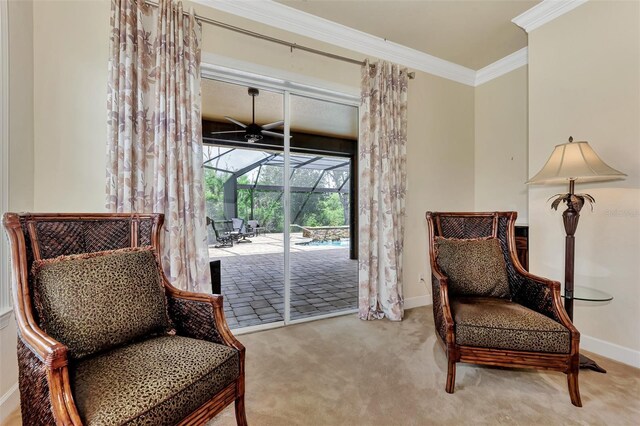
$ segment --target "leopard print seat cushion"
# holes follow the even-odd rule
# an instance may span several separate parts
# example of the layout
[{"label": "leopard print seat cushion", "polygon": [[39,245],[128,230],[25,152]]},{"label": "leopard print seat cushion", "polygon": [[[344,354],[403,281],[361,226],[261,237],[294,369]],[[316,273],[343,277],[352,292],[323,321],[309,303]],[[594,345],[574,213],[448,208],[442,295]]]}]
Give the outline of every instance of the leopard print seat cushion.
[{"label": "leopard print seat cushion", "polygon": [[34,302],[41,326],[45,332],[68,347],[68,353],[71,359],[78,359],[153,335],[166,332],[170,327],[165,296],[158,265],[153,250],[149,248],[125,249],[87,254],[66,256],[35,262],[33,267],[34,281]]},{"label": "leopard print seat cushion", "polygon": [[438,265],[442,271],[449,279],[449,292],[451,296],[480,296],[510,298],[510,293],[506,265],[499,240],[495,238],[471,239],[460,239],[436,237],[435,241]]},{"label": "leopard print seat cushion", "polygon": [[516,303],[504,299],[479,297],[475,298],[468,298],[456,298],[451,301],[451,308],[455,326],[455,336],[457,345],[537,352],[556,353],[570,353],[570,331],[559,323],[541,314]]},{"label": "leopard print seat cushion", "polygon": [[89,426],[116,425],[175,425],[239,377],[239,352],[233,348],[206,341],[177,336],[160,336],[136,343],[79,361],[70,367],[70,376],[75,402],[84,423]]}]

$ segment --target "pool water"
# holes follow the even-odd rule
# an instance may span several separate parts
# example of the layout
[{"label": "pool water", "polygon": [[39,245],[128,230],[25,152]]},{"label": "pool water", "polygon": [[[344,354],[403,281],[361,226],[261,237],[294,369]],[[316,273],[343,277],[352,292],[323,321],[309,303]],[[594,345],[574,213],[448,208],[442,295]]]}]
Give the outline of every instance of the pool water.
[{"label": "pool water", "polygon": [[312,241],[296,243],[297,245],[314,246],[322,246],[345,247],[349,247],[350,244],[348,239],[342,239],[344,240],[332,241]]}]

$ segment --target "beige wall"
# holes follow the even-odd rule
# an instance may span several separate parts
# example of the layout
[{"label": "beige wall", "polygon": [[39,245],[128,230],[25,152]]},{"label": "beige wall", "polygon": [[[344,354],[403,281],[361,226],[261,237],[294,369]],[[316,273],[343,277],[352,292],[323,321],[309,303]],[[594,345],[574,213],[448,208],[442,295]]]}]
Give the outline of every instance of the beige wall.
[{"label": "beige wall", "polygon": [[[623,348],[608,346],[609,350],[615,350],[640,366],[640,284],[640,145],[640,2],[608,2],[590,1],[532,32],[529,36],[529,168],[531,175],[540,169],[556,144],[564,143],[571,134],[577,140],[587,140],[594,149],[609,165],[628,174],[627,180],[592,184],[576,184],[576,191],[593,195],[597,202],[592,213],[588,207],[583,209],[576,235],[576,284],[600,289],[614,295],[614,300],[607,304],[580,303],[576,305],[575,324],[583,334],[582,345],[587,348],[599,343],[583,336],[589,336],[619,345]],[[529,198],[531,237],[531,267],[533,272],[563,281],[564,234],[560,212],[551,211],[547,200],[551,195],[568,190],[566,186],[531,187]]]},{"label": "beige wall", "polygon": [[35,209],[41,211],[75,212],[80,211],[104,211],[105,196],[107,58],[108,54],[109,20],[110,3],[105,1],[37,1],[34,5],[34,72],[35,106],[34,110],[35,154]]},{"label": "beige wall", "polygon": [[9,129],[10,151],[9,180],[10,184],[9,201],[10,209],[16,211],[32,209],[34,200],[33,184],[34,174],[34,166],[33,159],[34,153],[33,106],[33,9],[31,0],[22,2],[9,2],[10,58],[9,62],[10,66],[10,125]]},{"label": "beige wall", "polygon": [[[33,209],[33,177],[34,173],[33,160],[33,34],[32,5],[30,1],[8,2],[9,26],[9,205],[9,211],[28,211]],[[10,318],[8,327],[0,330],[0,398],[6,395],[17,382],[16,337],[15,320]],[[17,392],[0,407],[0,422],[16,407]]]},{"label": "beige wall", "polygon": [[474,156],[475,166],[475,210],[480,211],[518,211],[518,223],[526,224],[528,220],[528,194],[526,185],[528,164],[527,144],[528,130],[527,67],[524,66],[477,87],[475,91],[475,152]]},{"label": "beige wall", "polygon": [[[104,185],[106,122],[105,108],[108,46],[109,3],[105,1],[89,2],[49,2],[36,2],[34,13],[35,95],[35,209],[40,210],[65,211],[102,211],[104,207]],[[473,88],[418,72],[417,77],[410,83],[409,112],[407,232],[407,254],[405,264],[406,298],[427,295],[426,287],[418,281],[419,273],[428,273],[424,212],[429,208],[473,210],[473,115]],[[343,87],[357,93],[359,84],[359,67],[296,51],[292,53],[286,48],[206,25],[203,29],[203,56],[211,53],[301,75],[333,87]],[[303,44],[358,58],[363,55],[346,51],[311,40],[196,5],[199,14]]]},{"label": "beige wall", "polygon": [[[406,298],[424,296],[424,303],[431,303],[430,268],[428,264],[428,244],[425,211],[473,211],[474,171],[473,148],[474,130],[474,88],[418,72],[416,79],[410,82],[408,117],[407,172],[408,187],[406,203],[407,214],[405,235],[404,288]],[[421,273],[426,282],[418,282]]]}]

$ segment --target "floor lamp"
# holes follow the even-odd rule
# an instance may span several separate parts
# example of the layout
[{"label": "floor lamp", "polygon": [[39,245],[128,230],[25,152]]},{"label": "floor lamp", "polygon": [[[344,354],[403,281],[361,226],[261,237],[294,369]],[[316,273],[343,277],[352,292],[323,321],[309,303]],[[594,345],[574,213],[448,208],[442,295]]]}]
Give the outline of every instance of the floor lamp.
[{"label": "floor lamp", "polygon": [[[567,207],[563,214],[563,221],[566,234],[565,243],[565,277],[564,296],[565,310],[573,322],[574,282],[575,234],[580,215],[580,211],[586,202],[595,203],[594,198],[588,194],[578,194],[574,192],[575,183],[603,181],[623,178],[626,174],[612,168],[602,161],[586,141],[575,141],[569,136],[569,142],[556,146],[543,168],[532,178],[526,184],[550,184],[569,183],[569,192],[564,194],[557,194],[554,198],[551,207],[556,210],[560,203],[564,202]],[[580,366],[602,372],[607,372],[586,356],[580,355]]]}]

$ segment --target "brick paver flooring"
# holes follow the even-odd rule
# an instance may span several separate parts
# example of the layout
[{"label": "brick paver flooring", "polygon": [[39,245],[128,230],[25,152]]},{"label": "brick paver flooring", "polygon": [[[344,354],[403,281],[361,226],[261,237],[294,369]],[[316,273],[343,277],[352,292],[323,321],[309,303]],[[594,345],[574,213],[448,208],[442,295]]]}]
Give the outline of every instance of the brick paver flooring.
[{"label": "brick paver flooring", "polygon": [[[284,290],[283,261],[284,257],[282,253],[271,253],[211,258],[221,260],[221,280],[222,292],[225,297],[224,305],[225,315],[230,327],[237,328],[279,321],[284,319]],[[327,250],[321,250],[291,253],[291,318],[296,319],[353,309],[357,307],[358,288],[357,281],[357,260],[349,260],[349,251],[346,247]]]}]

